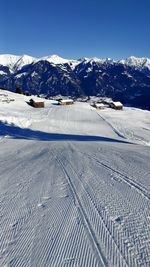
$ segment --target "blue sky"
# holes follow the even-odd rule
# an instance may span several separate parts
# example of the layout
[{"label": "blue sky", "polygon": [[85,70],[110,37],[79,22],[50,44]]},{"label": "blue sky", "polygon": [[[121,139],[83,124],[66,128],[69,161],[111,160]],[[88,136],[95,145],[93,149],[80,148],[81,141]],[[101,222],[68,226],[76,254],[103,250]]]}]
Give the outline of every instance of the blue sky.
[{"label": "blue sky", "polygon": [[0,0],[1,13],[0,18],[0,54],[8,53],[20,55],[27,54],[39,57],[53,54],[57,54],[65,58],[96,57],[104,58],[109,57],[116,59],[125,58],[132,55],[143,57],[150,57],[150,0]]}]

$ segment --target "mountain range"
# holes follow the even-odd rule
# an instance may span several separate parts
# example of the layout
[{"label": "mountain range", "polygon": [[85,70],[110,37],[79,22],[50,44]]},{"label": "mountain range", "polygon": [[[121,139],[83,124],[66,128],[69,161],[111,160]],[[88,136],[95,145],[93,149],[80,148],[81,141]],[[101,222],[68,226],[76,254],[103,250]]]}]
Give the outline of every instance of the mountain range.
[{"label": "mountain range", "polygon": [[148,109],[150,109],[150,59],[146,58],[139,58],[132,56],[124,60],[120,60],[116,61],[112,59],[87,58],[83,58],[76,60],[70,60],[62,58],[57,55],[55,55],[39,58],[32,57],[27,55],[19,56],[6,54],[8,55],[0,55],[0,87],[14,92],[18,86],[25,92],[27,91],[32,94],[39,95],[44,95],[48,97],[59,95],[70,96],[75,98],[89,96],[103,96],[110,97],[114,100],[119,100],[126,104]]}]

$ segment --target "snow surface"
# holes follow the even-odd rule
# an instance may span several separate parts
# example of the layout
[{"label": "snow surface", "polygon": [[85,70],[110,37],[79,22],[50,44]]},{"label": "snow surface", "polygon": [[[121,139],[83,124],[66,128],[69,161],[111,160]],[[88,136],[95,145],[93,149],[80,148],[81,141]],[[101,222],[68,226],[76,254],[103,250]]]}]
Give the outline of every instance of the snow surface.
[{"label": "snow surface", "polygon": [[9,54],[3,54],[5,55],[0,55],[0,65],[7,66],[11,68],[13,68],[14,64],[17,64],[15,63],[19,60],[20,56],[13,55]]},{"label": "snow surface", "polygon": [[58,64],[62,64],[70,62],[72,60],[65,59],[57,55],[50,55],[52,56],[47,56],[40,59],[41,60],[46,60],[51,63]]},{"label": "snow surface", "polygon": [[27,55],[19,56],[8,54],[3,54],[5,55],[0,55],[0,65],[6,66],[10,68],[11,71],[13,71],[17,69],[19,70],[20,69],[25,65],[33,63],[35,60],[36,59],[32,57]]},{"label": "snow surface", "polygon": [[1,70],[0,71],[0,75],[6,75],[6,72],[5,72]]},{"label": "snow surface", "polygon": [[45,100],[45,108],[37,109],[28,105],[29,97],[5,91],[0,91],[0,98],[6,97],[16,100],[9,103],[0,101],[0,224],[0,266],[4,267],[62,267],[86,267],[113,266],[122,267],[149,266],[150,258],[149,242],[150,238],[150,215],[149,211],[150,173],[149,165],[150,159],[150,112],[137,109],[125,108],[121,111],[109,109],[100,111],[92,107],[87,103],[76,102],[74,105],[64,106],[55,105],[56,101]]},{"label": "snow surface", "polygon": [[125,60],[121,60],[118,62],[131,66],[136,67],[138,69],[143,69],[144,67],[149,69],[150,71],[150,59],[148,58],[143,58],[145,57],[140,58],[133,56],[130,57]]},{"label": "snow surface", "polygon": [[35,58],[27,55],[23,55],[23,57],[22,55],[16,63],[14,67],[17,69],[21,69],[23,66],[33,63],[35,60]]},{"label": "snow surface", "polygon": [[26,55],[19,56],[7,54],[3,54],[5,55],[0,55],[0,65],[6,66],[9,67],[12,72],[16,70],[20,70],[23,66],[33,63],[35,63],[42,60],[45,60],[56,65],[59,64],[63,64],[68,63],[73,69],[77,64],[81,63],[77,60],[73,60],[65,59],[57,55],[52,55],[44,57],[38,58],[33,57]]}]

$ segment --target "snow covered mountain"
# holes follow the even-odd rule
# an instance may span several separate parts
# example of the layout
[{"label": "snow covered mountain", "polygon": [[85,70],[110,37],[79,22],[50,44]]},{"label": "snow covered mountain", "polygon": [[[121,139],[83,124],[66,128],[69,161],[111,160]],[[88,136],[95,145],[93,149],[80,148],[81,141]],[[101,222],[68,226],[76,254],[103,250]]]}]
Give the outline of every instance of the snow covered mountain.
[{"label": "snow covered mountain", "polygon": [[139,58],[132,56],[130,57],[125,60],[122,60],[119,62],[129,66],[133,67],[139,70],[141,70],[148,69],[150,72],[150,59],[148,58],[143,58],[145,57]]},{"label": "snow covered mountain", "polygon": [[15,72],[15,71],[20,69],[25,65],[27,65],[33,63],[36,59],[33,57],[26,55],[19,56],[7,54],[5,55],[0,55],[0,65],[7,67],[13,72]]},{"label": "snow covered mountain", "polygon": [[133,67],[140,70],[146,68],[150,70],[150,59],[148,58],[143,58],[145,57],[140,58],[132,56],[124,60],[124,59],[117,61],[114,60],[110,58],[102,59],[94,57],[92,58],[82,58],[77,60],[69,59],[65,59],[57,55],[52,55],[39,58],[36,58],[28,55],[24,55],[20,56],[8,54],[3,54],[5,55],[0,55],[0,65],[9,67],[12,70],[16,71],[16,69],[21,69],[23,66],[37,62],[42,60],[47,61],[54,64],[63,64],[67,63],[68,64],[73,63],[76,65],[81,63],[79,62],[90,63],[88,62],[94,63],[94,62],[103,64],[107,62],[110,63],[118,63]]},{"label": "snow covered mountain", "polygon": [[68,63],[76,60],[71,60],[65,59],[57,55],[50,55],[52,56],[41,57],[43,58],[39,59],[39,62],[41,60],[45,60],[51,63],[56,64],[63,64]]},{"label": "snow covered mountain", "polygon": [[24,91],[28,91],[33,94],[43,94],[46,96],[53,96],[58,94],[65,95],[70,95],[76,97],[90,95],[95,95],[112,97],[115,100],[121,100],[122,102],[150,109],[150,59],[146,58],[141,58],[131,57],[125,60],[115,61],[109,58],[105,59],[93,58],[83,58],[76,60],[71,60],[62,58],[56,55],[49,56],[40,58],[36,58],[25,55],[24,56],[4,55],[0,55],[0,86],[11,91],[15,91],[16,87],[21,87]]}]

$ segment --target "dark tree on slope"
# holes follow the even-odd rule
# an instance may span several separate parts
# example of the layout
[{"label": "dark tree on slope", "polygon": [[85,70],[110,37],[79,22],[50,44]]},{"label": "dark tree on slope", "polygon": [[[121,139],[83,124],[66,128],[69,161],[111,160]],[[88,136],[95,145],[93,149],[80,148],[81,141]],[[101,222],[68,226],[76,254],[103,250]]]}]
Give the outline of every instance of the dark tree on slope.
[{"label": "dark tree on slope", "polygon": [[21,94],[23,93],[21,88],[17,87],[16,89],[16,93]]}]

